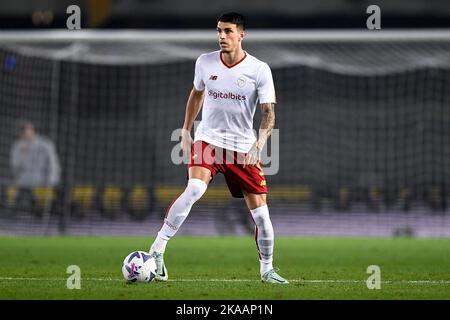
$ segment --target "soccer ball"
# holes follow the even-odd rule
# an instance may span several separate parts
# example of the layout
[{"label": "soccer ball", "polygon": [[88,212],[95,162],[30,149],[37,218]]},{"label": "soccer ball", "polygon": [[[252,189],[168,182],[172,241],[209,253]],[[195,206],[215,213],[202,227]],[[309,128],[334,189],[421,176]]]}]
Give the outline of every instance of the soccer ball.
[{"label": "soccer ball", "polygon": [[122,267],[122,272],[124,277],[127,282],[149,282],[154,281],[157,269],[155,260],[148,252],[140,251],[134,251],[125,257]]}]

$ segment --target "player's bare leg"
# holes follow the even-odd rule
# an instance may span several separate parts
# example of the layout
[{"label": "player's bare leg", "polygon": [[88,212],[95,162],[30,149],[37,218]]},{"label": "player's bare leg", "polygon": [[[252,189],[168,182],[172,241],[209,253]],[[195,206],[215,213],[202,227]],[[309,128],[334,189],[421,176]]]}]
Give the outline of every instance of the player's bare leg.
[{"label": "player's bare leg", "polygon": [[199,179],[203,181],[204,183],[208,185],[210,181],[211,177],[211,172],[209,169],[199,166],[194,166],[189,168],[189,179]]},{"label": "player's bare leg", "polygon": [[267,198],[266,194],[257,194],[249,193],[245,191],[243,191],[245,201],[249,210],[253,210],[262,206],[267,205]]},{"label": "player's bare leg", "polygon": [[244,191],[244,198],[252,216],[252,218],[255,224],[255,228],[256,242],[260,258],[260,268],[261,280],[264,282],[282,284],[288,284],[288,281],[278,275],[272,264],[273,262],[274,234],[273,227],[271,222],[267,205],[267,198],[266,194],[258,194],[248,193]]},{"label": "player's bare leg", "polygon": [[150,249],[150,252],[155,259],[157,267],[157,271],[156,280],[165,281],[168,279],[168,274],[167,269],[165,266],[163,256],[168,242],[176,233],[188,215],[193,205],[205,192],[211,178],[211,173],[208,169],[198,166],[189,168],[189,178],[187,186],[183,193],[172,203],[168,210],[162,226],[157,236]]}]

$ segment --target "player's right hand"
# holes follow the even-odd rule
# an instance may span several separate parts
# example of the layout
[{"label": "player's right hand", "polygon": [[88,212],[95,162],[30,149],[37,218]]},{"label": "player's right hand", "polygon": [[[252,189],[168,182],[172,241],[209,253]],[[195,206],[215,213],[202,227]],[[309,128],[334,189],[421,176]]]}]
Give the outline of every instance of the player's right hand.
[{"label": "player's right hand", "polygon": [[190,131],[186,130],[187,129],[182,129],[181,136],[181,146],[183,151],[183,155],[188,156],[190,155],[192,143],[192,139],[191,136]]}]

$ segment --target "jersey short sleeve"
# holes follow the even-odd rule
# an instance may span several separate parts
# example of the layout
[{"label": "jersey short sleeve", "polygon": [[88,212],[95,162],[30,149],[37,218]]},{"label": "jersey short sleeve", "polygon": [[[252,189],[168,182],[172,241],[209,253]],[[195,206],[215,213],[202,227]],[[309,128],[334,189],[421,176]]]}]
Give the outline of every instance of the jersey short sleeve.
[{"label": "jersey short sleeve", "polygon": [[267,63],[263,63],[260,69],[258,74],[257,87],[259,102],[260,104],[265,103],[276,103],[276,97],[274,85],[271,70]]},{"label": "jersey short sleeve", "polygon": [[205,89],[205,85],[203,80],[201,66],[200,62],[201,56],[198,58],[197,59],[195,65],[195,72],[194,79],[193,83],[196,90],[198,91],[202,91]]}]

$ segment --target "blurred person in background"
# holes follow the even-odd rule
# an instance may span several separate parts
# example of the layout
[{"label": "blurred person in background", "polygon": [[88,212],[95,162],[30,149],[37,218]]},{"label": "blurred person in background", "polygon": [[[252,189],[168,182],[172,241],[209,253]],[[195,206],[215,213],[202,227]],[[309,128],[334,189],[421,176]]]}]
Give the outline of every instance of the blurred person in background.
[{"label": "blurred person in background", "polygon": [[36,200],[33,195],[33,189],[39,187],[49,188],[56,187],[60,181],[60,164],[54,143],[48,139],[36,133],[34,126],[30,121],[20,121],[18,125],[19,133],[19,138],[13,143],[10,156],[10,164],[13,176],[13,181],[14,185],[17,189],[17,193],[15,201],[15,208],[28,209],[33,213],[40,216],[43,212],[37,208]]}]

